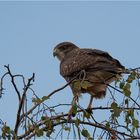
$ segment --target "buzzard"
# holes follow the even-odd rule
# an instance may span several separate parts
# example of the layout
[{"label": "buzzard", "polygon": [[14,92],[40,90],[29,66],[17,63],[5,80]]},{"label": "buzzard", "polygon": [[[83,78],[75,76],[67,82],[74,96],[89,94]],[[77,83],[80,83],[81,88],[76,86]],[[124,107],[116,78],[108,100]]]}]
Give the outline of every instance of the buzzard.
[{"label": "buzzard", "polygon": [[119,78],[123,72],[124,72],[125,68],[117,59],[115,59],[106,52],[99,50],[96,49],[80,48],[74,44],[70,42],[62,42],[55,47],[53,51],[53,55],[57,57],[60,61],[60,73],[64,78],[67,82],[73,81],[70,84],[70,86],[75,97],[82,93],[88,93],[92,96],[89,103],[88,108],[91,108],[93,98],[99,99],[105,97],[106,93],[107,87],[110,83]]}]

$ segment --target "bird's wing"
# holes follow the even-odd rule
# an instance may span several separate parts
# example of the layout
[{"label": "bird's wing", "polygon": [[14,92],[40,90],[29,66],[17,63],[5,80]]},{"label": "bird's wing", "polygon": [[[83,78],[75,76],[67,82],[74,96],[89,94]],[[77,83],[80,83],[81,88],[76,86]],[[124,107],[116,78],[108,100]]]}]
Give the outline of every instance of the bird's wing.
[{"label": "bird's wing", "polygon": [[117,72],[118,69],[122,69],[124,68],[120,63],[120,62],[112,57],[106,52],[100,50],[92,49],[76,49],[73,51],[71,51],[61,63],[60,68],[60,72],[63,77],[65,77],[76,74],[82,70],[88,71],[92,71],[92,72],[101,70],[106,71],[110,71],[118,73]]}]

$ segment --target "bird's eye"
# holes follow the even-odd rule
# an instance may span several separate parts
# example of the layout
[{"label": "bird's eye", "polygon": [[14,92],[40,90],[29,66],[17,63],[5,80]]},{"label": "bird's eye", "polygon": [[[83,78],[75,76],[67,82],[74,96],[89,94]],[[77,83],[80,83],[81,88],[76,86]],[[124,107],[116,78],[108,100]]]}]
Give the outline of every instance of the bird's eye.
[{"label": "bird's eye", "polygon": [[62,46],[61,45],[60,50],[64,50],[68,47],[66,46]]}]

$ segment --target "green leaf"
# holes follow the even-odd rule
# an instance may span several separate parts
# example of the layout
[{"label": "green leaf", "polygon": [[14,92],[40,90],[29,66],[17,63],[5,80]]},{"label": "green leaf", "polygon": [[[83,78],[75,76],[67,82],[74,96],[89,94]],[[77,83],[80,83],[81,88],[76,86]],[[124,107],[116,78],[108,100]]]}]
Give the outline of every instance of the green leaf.
[{"label": "green leaf", "polygon": [[64,129],[66,131],[70,131],[71,129],[71,128],[66,126]]},{"label": "green leaf", "polygon": [[43,136],[43,130],[38,128],[40,127],[38,126],[34,126],[35,130],[35,135],[36,133],[37,137],[39,137]]},{"label": "green leaf", "polygon": [[40,98],[32,98],[32,102],[36,104],[38,104],[42,102]]},{"label": "green leaf", "polygon": [[56,121],[58,123],[60,123],[60,118],[57,118]]},{"label": "green leaf", "polygon": [[42,101],[48,100],[50,98],[47,96],[43,96],[42,99]]},{"label": "green leaf", "polygon": [[90,136],[89,132],[85,129],[83,129],[81,133],[84,137],[89,138],[90,138]]},{"label": "green leaf", "polygon": [[131,93],[130,89],[131,87],[130,83],[125,83],[127,84],[123,87],[123,91],[125,96],[130,97]]},{"label": "green leaf", "polygon": [[126,81],[129,83],[132,83],[133,80],[135,80],[136,74],[135,72],[132,72],[128,77]]},{"label": "green leaf", "polygon": [[111,108],[114,109],[116,109],[118,106],[118,104],[114,102],[111,104]]},{"label": "green leaf", "polygon": [[84,89],[86,89],[93,86],[90,82],[86,81],[82,81],[81,83],[81,87]]},{"label": "green leaf", "polygon": [[139,121],[135,119],[132,119],[132,124],[135,128],[139,128]]},{"label": "green leaf", "polygon": [[48,129],[51,129],[52,125],[52,121],[51,120],[47,120],[46,122],[45,120],[45,124]]},{"label": "green leaf", "polygon": [[118,108],[114,109],[113,117],[119,117],[121,112],[122,112],[122,110]]},{"label": "green leaf", "polygon": [[110,129],[110,125],[108,121],[106,124],[106,128],[109,129]]},{"label": "green leaf", "polygon": [[43,136],[43,130],[42,129],[38,129],[36,132],[37,137],[39,137]]},{"label": "green leaf", "polygon": [[114,110],[111,110],[112,114],[112,117],[113,119],[120,116],[120,114],[122,111],[122,110],[118,108],[118,104],[114,102],[111,104],[111,108]]},{"label": "green leaf", "polygon": [[80,120],[78,118],[75,120],[75,124],[77,128],[78,127],[80,123]]},{"label": "green leaf", "polygon": [[80,82],[81,84],[80,80],[77,80],[73,82],[73,86],[76,91],[79,90],[77,91],[81,90],[81,86]]},{"label": "green leaf", "polygon": [[75,101],[72,103],[72,116],[74,117],[76,115],[77,111],[77,105]]},{"label": "green leaf", "polygon": [[5,125],[4,125],[2,129],[3,133],[6,134],[10,134],[10,127]]},{"label": "green leaf", "polygon": [[123,88],[125,84],[125,82],[121,82],[119,86],[120,86],[120,89],[124,89]]},{"label": "green leaf", "polygon": [[7,139],[10,140],[11,138],[11,131],[9,126],[4,125],[2,128],[2,135],[1,135],[3,139]]},{"label": "green leaf", "polygon": [[129,117],[130,116],[133,120],[134,116],[134,110],[132,109],[129,109],[127,112]]},{"label": "green leaf", "polygon": [[41,118],[42,121],[46,120],[46,118],[47,117],[43,116]]},{"label": "green leaf", "polygon": [[74,89],[79,91],[80,90],[82,89],[80,88],[87,89],[89,87],[93,86],[90,82],[86,81],[77,80],[73,82],[73,85]]},{"label": "green leaf", "polygon": [[126,83],[123,89],[125,89],[129,90],[131,86],[130,83]]},{"label": "green leaf", "polygon": [[131,91],[127,90],[124,91],[125,96],[130,97],[131,93]]},{"label": "green leaf", "polygon": [[88,140],[93,140],[93,138],[91,137],[89,137]]},{"label": "green leaf", "polygon": [[83,117],[90,118],[91,114],[90,112],[89,114],[89,112],[85,110],[83,115],[85,116]]}]

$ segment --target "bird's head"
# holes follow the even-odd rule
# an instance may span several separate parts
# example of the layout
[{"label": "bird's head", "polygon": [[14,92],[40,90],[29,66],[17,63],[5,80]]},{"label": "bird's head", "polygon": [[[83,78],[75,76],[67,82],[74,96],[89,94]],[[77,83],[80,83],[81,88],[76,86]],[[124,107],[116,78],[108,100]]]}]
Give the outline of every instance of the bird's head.
[{"label": "bird's head", "polygon": [[63,60],[68,53],[74,49],[78,48],[76,45],[70,42],[61,42],[63,43],[59,43],[58,46],[57,44],[53,51],[53,56],[57,56],[57,57],[61,62]]}]

